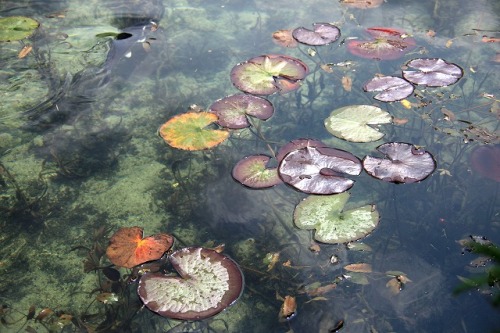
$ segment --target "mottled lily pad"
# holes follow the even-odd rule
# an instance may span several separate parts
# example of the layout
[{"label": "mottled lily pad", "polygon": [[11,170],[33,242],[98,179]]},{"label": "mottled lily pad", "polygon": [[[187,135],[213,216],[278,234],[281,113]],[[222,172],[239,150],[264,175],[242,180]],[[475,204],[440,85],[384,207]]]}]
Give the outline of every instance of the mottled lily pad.
[{"label": "mottled lily pad", "polygon": [[346,243],[358,240],[366,236],[373,231],[378,224],[380,218],[379,214],[374,205],[368,205],[345,211],[343,209],[350,196],[349,192],[328,196],[309,196],[298,204],[294,211],[294,222],[297,227],[301,229],[315,229],[314,238],[320,242],[333,244],[338,243]]},{"label": "mottled lily pad", "polygon": [[16,41],[24,39],[30,37],[36,30],[40,26],[39,22],[33,19],[28,17],[18,16],[12,16],[0,18],[0,42],[11,41]]},{"label": "mottled lily pad", "polygon": [[363,166],[366,172],[372,176],[387,182],[400,183],[411,183],[418,182],[428,177],[436,169],[436,163],[432,155],[422,148],[418,148],[411,144],[399,142],[391,142],[380,145],[377,149],[385,158],[366,156],[363,161]]},{"label": "mottled lily pad", "polygon": [[201,320],[215,315],[234,303],[241,295],[244,284],[243,276],[239,267],[232,259],[214,250],[196,247],[180,249],[170,255],[169,259],[174,269],[178,272],[180,276],[174,276],[157,273],[144,274],[140,279],[137,291],[139,296],[147,308],[164,317],[182,320]]},{"label": "mottled lily pad", "polygon": [[414,87],[411,83],[404,79],[398,77],[388,76],[377,76],[369,81],[364,85],[363,89],[368,92],[380,92],[374,96],[374,99],[385,102],[392,102],[401,100],[411,95],[414,91]]},{"label": "mottled lily pad", "polygon": [[382,27],[373,27],[366,30],[374,39],[365,41],[351,40],[347,42],[347,47],[348,51],[357,56],[365,58],[381,60],[386,60],[397,59],[403,56],[415,47],[415,40],[399,29]]},{"label": "mottled lily pad", "polygon": [[329,44],[337,40],[340,36],[340,29],[334,25],[327,23],[315,23],[312,30],[302,27],[297,28],[293,30],[292,34],[295,39],[299,42],[303,44],[314,46],[318,46],[325,45]]},{"label": "mottled lily pad", "polygon": [[218,124],[224,127],[232,129],[239,129],[249,127],[250,123],[247,118],[248,115],[262,120],[266,120],[272,116],[274,112],[274,107],[267,99],[260,97],[247,94],[236,94],[217,100],[210,106],[209,111],[214,112],[218,117]]},{"label": "mottled lily pad", "polygon": [[272,157],[265,155],[250,155],[239,161],[234,167],[232,173],[233,178],[245,186],[252,188],[269,188],[282,182],[277,172],[277,168],[268,168],[267,166]]},{"label": "mottled lily pad", "polygon": [[345,177],[345,175],[359,175],[362,169],[359,159],[350,153],[342,150],[326,147],[314,147],[308,146],[290,152],[281,160],[278,170],[279,175],[284,182],[298,190],[306,193],[315,194],[331,194],[344,192],[353,186],[354,181]]},{"label": "mottled lily pad", "polygon": [[160,136],[172,147],[185,150],[199,150],[208,149],[218,145],[229,137],[229,132],[226,130],[213,129],[206,127],[218,120],[217,114],[209,112],[189,112],[175,116],[161,126],[159,130]]},{"label": "mottled lily pad", "polygon": [[296,139],[292,140],[280,148],[276,156],[278,162],[281,162],[285,155],[291,152],[292,151],[307,147],[328,147],[326,144],[320,141],[315,139],[305,138],[298,138],[300,139]]},{"label": "mottled lily pad", "polygon": [[263,55],[251,59],[243,63],[237,64],[231,71],[231,81],[235,87],[244,92],[257,95],[269,95],[278,92],[285,93],[296,89],[300,87],[300,81],[305,78],[308,72],[308,66],[300,60],[286,55]]},{"label": "mottled lily pad", "polygon": [[331,134],[342,139],[353,142],[369,142],[379,140],[385,135],[377,129],[371,126],[372,125],[387,124],[392,122],[392,118],[390,114],[377,107],[369,105],[352,105],[350,106],[342,107],[333,111],[328,118],[325,119],[325,127]]},{"label": "mottled lily pad", "polygon": [[463,69],[456,64],[447,62],[440,58],[419,58],[409,61],[405,67],[417,69],[413,70],[408,69],[403,71],[403,77],[407,80],[418,85],[425,85],[431,87],[442,87],[451,85],[455,83],[463,76]]}]

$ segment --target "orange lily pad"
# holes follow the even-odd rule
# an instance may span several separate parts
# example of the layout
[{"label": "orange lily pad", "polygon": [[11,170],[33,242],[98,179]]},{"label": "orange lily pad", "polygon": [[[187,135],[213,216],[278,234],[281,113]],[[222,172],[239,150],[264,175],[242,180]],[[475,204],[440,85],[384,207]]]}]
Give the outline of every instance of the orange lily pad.
[{"label": "orange lily pad", "polygon": [[175,116],[162,125],[159,130],[160,136],[172,147],[185,150],[200,150],[209,149],[218,145],[229,137],[229,132],[225,130],[215,129],[209,128],[208,126],[218,121],[218,116],[213,113],[203,111],[201,112],[189,112]]},{"label": "orange lily pad", "polygon": [[111,238],[108,246],[106,252],[107,257],[114,265],[127,268],[131,268],[138,265],[152,260],[156,260],[162,257],[162,255],[172,247],[174,240],[172,236],[167,234],[161,233],[143,238],[143,229],[140,227],[125,227],[118,230]]}]

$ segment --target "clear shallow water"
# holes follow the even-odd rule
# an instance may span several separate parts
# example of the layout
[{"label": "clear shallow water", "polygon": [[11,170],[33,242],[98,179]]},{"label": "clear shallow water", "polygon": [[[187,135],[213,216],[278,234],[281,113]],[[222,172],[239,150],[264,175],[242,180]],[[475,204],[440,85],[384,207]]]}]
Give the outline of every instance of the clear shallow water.
[{"label": "clear shallow water", "polygon": [[[36,306],[36,313],[46,307],[57,313],[40,323],[30,319],[27,324],[39,331],[75,331],[84,324],[104,332],[165,332],[179,324],[141,309],[132,287],[118,291],[121,301],[107,306],[94,300],[99,291],[109,289],[101,272],[83,272],[88,247],[94,253],[107,244],[107,237],[122,226],[142,226],[146,235],[162,232],[175,234],[178,245],[213,246],[224,242],[227,253],[240,263],[246,279],[245,293],[233,307],[204,323],[176,327],[178,331],[281,332],[329,332],[343,319],[345,332],[489,332],[500,327],[498,312],[489,305],[487,297],[473,292],[455,297],[451,293],[459,281],[456,276],[470,276],[472,255],[463,255],[456,241],[470,234],[481,234],[500,244],[498,183],[475,173],[470,164],[470,152],[487,141],[497,145],[498,137],[498,66],[493,60],[500,50],[497,43],[481,43],[482,35],[498,37],[498,6],[495,2],[391,1],[371,10],[348,9],[333,1],[314,1],[306,10],[299,1],[230,1],[180,1],[121,6],[108,2],[70,2],[2,2],[1,15],[30,15],[42,23],[40,34],[33,39],[34,52],[22,61],[16,58],[21,46],[17,43],[0,43],[2,64],[0,123],[2,176],[1,199],[0,302],[10,307],[0,332],[21,331],[30,305]],[[267,144],[248,131],[235,132],[225,144],[207,152],[184,152],[165,145],[155,132],[160,124],[194,104],[207,108],[216,99],[238,92],[230,83],[229,72],[235,64],[265,53],[282,53],[303,59],[312,71],[298,92],[269,96],[278,112],[257,128],[273,149],[298,137],[313,137],[363,158],[382,142],[403,141],[423,146],[435,156],[439,170],[419,184],[397,185],[379,182],[363,172],[352,189],[350,203],[376,203],[382,217],[378,228],[362,241],[373,250],[360,252],[337,245],[320,244],[320,253],[311,252],[312,233],[298,230],[292,222],[293,207],[305,196],[283,185],[267,190],[248,190],[232,180],[230,172],[235,163],[247,154],[270,153]],[[405,126],[383,126],[385,138],[372,144],[352,144],[334,138],[323,128],[323,121],[333,109],[349,104],[376,103],[361,87],[374,73],[397,74],[408,59],[421,56],[444,58],[463,67],[465,76],[457,85],[438,89],[417,89],[421,97],[408,98],[413,103],[430,102],[408,110],[398,103],[380,105],[395,117],[409,119]],[[317,49],[317,56],[308,56],[306,47],[286,49],[273,44],[271,36],[275,30],[310,25],[315,22],[336,22],[344,37],[364,37],[363,30],[374,25],[400,28],[415,36],[419,49],[399,60],[379,62],[352,57],[340,42]],[[137,43],[115,45],[110,49],[110,39],[98,34],[126,31],[144,18],[160,18],[159,30],[145,33],[150,47]],[[371,263],[375,272],[367,275],[367,285],[349,279],[339,282],[336,289],[317,294],[306,292],[306,286],[328,286],[344,273],[342,266],[358,262]],[[286,323],[277,319],[283,296],[296,295],[298,306],[297,316]],[[399,295],[390,294],[386,271],[403,271],[411,281]],[[351,67],[336,66],[332,74],[321,71],[314,63],[335,63],[352,61]],[[262,261],[267,254],[280,252],[280,259],[272,270]],[[353,78],[352,92],[347,92],[340,83],[343,75]],[[451,110],[457,118],[472,123],[445,120],[441,108]],[[71,314],[75,321],[61,328],[60,314]],[[342,259],[339,265],[329,264],[332,254]],[[428,37],[429,28],[437,33]],[[282,266],[289,259],[292,267]]]}]

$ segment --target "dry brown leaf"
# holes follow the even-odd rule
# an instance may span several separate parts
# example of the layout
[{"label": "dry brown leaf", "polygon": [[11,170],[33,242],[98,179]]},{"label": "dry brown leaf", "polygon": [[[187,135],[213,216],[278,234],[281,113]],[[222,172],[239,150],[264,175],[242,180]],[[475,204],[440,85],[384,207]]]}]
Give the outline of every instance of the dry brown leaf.
[{"label": "dry brown leaf", "polygon": [[305,304],[315,301],[322,301],[329,300],[325,297],[321,296],[316,296],[318,297],[315,297],[311,299],[304,303]]},{"label": "dry brown leaf", "polygon": [[335,283],[331,283],[317,288],[311,289],[306,290],[306,293],[310,296],[318,296],[323,295],[335,289],[336,289],[337,284]]},{"label": "dry brown leaf", "polygon": [[451,39],[447,41],[445,45],[446,48],[450,48],[453,43],[453,40]]},{"label": "dry brown leaf", "polygon": [[280,309],[279,315],[279,319],[280,321],[284,321],[292,319],[296,314],[296,310],[297,306],[295,297],[293,296],[287,296],[289,295],[285,296],[284,300]]},{"label": "dry brown leaf", "polygon": [[440,109],[444,116],[444,119],[448,121],[452,121],[456,120],[456,118],[455,114],[451,111],[443,107]]},{"label": "dry brown leaf", "polygon": [[487,43],[496,43],[500,42],[500,38],[485,36],[483,36],[481,40],[482,42]]},{"label": "dry brown leaf", "polygon": [[20,59],[24,58],[32,51],[33,47],[30,45],[25,45],[18,54],[18,58]]},{"label": "dry brown leaf", "polygon": [[428,31],[427,29],[426,35],[429,37],[435,37],[436,33],[434,30],[430,29]]},{"label": "dry brown leaf", "polygon": [[292,34],[292,30],[288,29],[284,29],[276,31],[275,31],[272,36],[273,40],[274,43],[280,46],[291,48],[293,48],[297,47],[298,43],[293,37]]},{"label": "dry brown leaf", "polygon": [[332,66],[331,66],[327,64],[322,64],[321,66],[320,64],[320,68],[324,71],[328,73],[332,73],[333,71],[333,70]]},{"label": "dry brown leaf", "polygon": [[401,289],[401,284],[398,280],[398,279],[394,277],[395,278],[390,279],[386,284],[386,287],[389,288],[390,292],[394,295],[396,295],[400,293]]},{"label": "dry brown leaf", "polygon": [[264,259],[264,263],[268,265],[268,271],[272,270],[275,266],[279,259],[280,255],[279,251],[274,253],[267,253]]},{"label": "dry brown leaf", "polygon": [[291,266],[291,262],[292,261],[288,260],[282,264],[283,266],[287,267],[291,267],[292,265]]},{"label": "dry brown leaf", "polygon": [[319,253],[321,250],[320,246],[316,243],[312,243],[310,247],[309,248],[310,251],[314,253]]},{"label": "dry brown leaf", "polygon": [[348,76],[343,76],[341,80],[343,88],[347,91],[350,92],[352,88],[352,79]]},{"label": "dry brown leaf", "polygon": [[409,120],[406,118],[393,118],[393,123],[396,125],[403,125],[407,123],[408,123]]},{"label": "dry brown leaf", "polygon": [[365,273],[370,273],[372,272],[372,268],[370,264],[366,263],[357,263],[353,264],[350,264],[345,266],[344,269],[348,270],[346,271]]}]

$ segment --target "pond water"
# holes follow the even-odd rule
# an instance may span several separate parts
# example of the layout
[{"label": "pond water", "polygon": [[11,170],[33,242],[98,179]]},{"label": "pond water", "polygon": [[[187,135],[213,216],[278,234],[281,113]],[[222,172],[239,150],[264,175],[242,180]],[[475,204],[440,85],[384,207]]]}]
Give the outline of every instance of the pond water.
[{"label": "pond water", "polygon": [[[67,1],[1,1],[0,16],[28,16],[42,23],[33,37],[17,42],[1,42],[0,129],[0,332],[289,332],[490,332],[500,329],[500,317],[486,290],[452,294],[462,277],[471,277],[488,269],[469,265],[478,256],[464,252],[457,241],[478,234],[500,245],[499,157],[480,155],[472,165],[473,152],[481,146],[498,152],[500,100],[500,2],[493,0],[406,0],[382,2],[377,8],[358,9],[336,1],[263,0]],[[295,206],[308,196],[283,184],[261,190],[248,189],[231,177],[233,166],[246,155],[274,153],[292,139],[313,138],[358,156],[376,155],[376,147],[385,142],[407,142],[423,148],[433,155],[438,168],[425,180],[407,185],[380,181],[363,172],[355,178],[347,208],[374,204],[380,215],[380,223],[369,236],[349,244],[327,244],[314,241],[314,231],[297,229],[292,218]],[[193,323],[163,318],[143,307],[136,293],[137,283],[124,283],[131,271],[120,267],[120,281],[114,280],[105,253],[109,238],[118,228],[140,226],[146,235],[169,233],[177,239],[174,248],[225,245],[224,253],[238,262],[245,277],[245,290],[235,304],[213,318]],[[268,96],[276,111],[268,121],[253,120],[251,129],[232,130],[228,139],[216,147],[199,152],[172,148],[158,136],[158,127],[174,116],[192,109],[207,109],[215,100],[238,92],[229,79],[232,67],[261,54],[283,54],[301,59],[310,69],[298,90]],[[411,58],[443,58],[462,67],[464,74],[457,84],[436,88],[418,86],[405,102],[386,103],[377,101],[361,87],[377,74],[401,76],[401,69]],[[359,104],[377,105],[398,120],[378,127],[385,137],[370,143],[355,143],[335,138],[324,128],[324,121],[335,108]],[[345,47],[350,40],[369,38],[367,27],[395,27],[415,39],[416,47],[396,60],[365,59],[351,54]],[[316,22],[331,22],[341,29],[340,39],[326,46],[282,47],[273,42],[273,31],[311,26]],[[297,304],[296,314],[287,320],[279,316],[284,296],[295,296]],[[343,267],[356,263],[371,264],[371,272],[350,272]],[[24,58],[17,57],[24,45],[32,45],[32,51]]]}]

